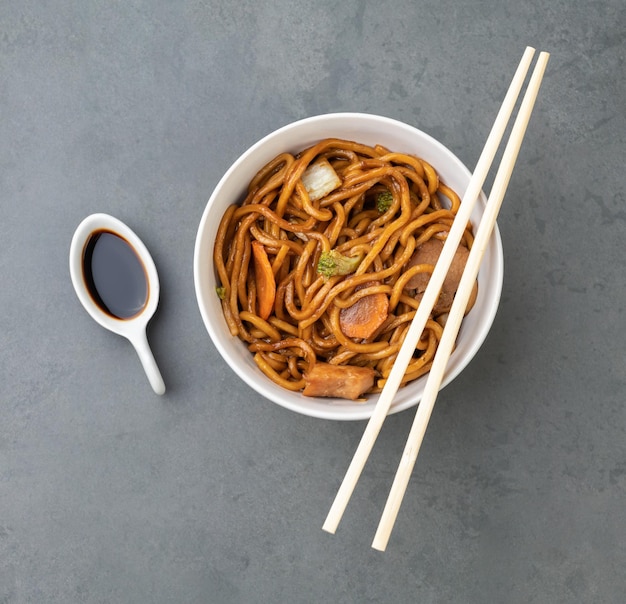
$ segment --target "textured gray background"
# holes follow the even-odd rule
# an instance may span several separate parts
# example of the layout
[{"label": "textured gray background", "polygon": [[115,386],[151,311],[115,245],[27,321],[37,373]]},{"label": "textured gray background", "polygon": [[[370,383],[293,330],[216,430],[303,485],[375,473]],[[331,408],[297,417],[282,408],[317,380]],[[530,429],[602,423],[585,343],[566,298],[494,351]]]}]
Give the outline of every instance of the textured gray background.
[{"label": "textured gray background", "polygon": [[[3,0],[0,13],[0,603],[347,603],[624,602],[626,557],[625,262],[625,8],[622,0],[600,2],[467,0],[354,2],[160,1]],[[204,330],[193,293],[192,260],[195,232],[211,190],[237,155],[268,132],[296,119],[330,111],[365,111],[401,119],[437,137],[473,168],[516,64],[527,43],[553,54],[500,218],[506,265],[502,304],[487,342],[465,372],[441,394],[386,554],[369,547],[414,413],[410,410],[388,419],[336,536],[320,529],[365,423],[337,423],[298,416],[254,395],[224,364]],[[80,305],[70,284],[67,256],[72,233],[83,217],[99,210],[125,220],[149,246],[160,273],[163,299],[149,334],[169,391],[164,398],[153,395],[129,343],[97,327]]]}]

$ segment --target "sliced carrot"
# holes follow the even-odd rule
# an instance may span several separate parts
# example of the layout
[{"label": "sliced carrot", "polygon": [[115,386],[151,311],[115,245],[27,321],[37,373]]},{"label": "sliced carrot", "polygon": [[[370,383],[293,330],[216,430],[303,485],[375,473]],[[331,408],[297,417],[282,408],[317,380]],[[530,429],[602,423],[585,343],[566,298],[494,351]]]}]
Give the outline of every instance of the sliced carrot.
[{"label": "sliced carrot", "polygon": [[263,244],[257,241],[252,241],[252,249],[254,262],[258,307],[258,314],[262,319],[267,320],[271,313],[274,305],[276,292],[276,284],[273,270]]},{"label": "sliced carrot", "polygon": [[371,337],[387,318],[389,309],[389,301],[388,296],[384,293],[373,293],[357,300],[354,304],[341,310],[339,316],[339,323],[341,330],[345,336],[360,339],[366,339]]}]

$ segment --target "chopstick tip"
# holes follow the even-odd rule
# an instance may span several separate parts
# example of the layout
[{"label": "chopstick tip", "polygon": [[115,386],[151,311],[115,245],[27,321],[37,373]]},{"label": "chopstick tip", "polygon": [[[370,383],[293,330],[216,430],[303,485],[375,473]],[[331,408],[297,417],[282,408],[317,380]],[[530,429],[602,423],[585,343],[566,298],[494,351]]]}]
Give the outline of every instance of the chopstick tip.
[{"label": "chopstick tip", "polygon": [[381,552],[385,552],[386,550],[387,543],[386,542],[382,543],[377,539],[375,538],[371,546],[374,549]]}]

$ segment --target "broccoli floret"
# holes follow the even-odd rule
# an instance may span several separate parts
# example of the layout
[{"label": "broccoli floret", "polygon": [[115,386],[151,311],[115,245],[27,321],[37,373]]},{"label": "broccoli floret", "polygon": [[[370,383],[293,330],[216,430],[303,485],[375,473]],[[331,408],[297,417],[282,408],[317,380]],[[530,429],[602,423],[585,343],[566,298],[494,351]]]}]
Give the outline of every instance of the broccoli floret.
[{"label": "broccoli floret", "polygon": [[354,272],[357,268],[362,260],[362,256],[351,257],[345,256],[335,250],[331,250],[327,252],[325,250],[320,256],[317,267],[317,273],[327,278],[339,275],[347,275]]},{"label": "broccoli floret", "polygon": [[218,287],[220,286],[216,287],[216,292],[220,300],[224,300],[226,295],[226,288],[224,287]]},{"label": "broccoli floret", "polygon": [[382,214],[386,212],[391,206],[393,202],[393,196],[389,190],[386,190],[379,193],[376,198],[376,206],[379,213]]}]

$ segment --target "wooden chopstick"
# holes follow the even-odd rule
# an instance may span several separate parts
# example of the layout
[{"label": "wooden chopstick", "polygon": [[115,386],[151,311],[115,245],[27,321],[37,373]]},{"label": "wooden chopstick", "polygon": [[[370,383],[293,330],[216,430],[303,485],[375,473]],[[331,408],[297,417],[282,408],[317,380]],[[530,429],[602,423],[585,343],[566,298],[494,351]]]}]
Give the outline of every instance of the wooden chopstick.
[{"label": "wooden chopstick", "polygon": [[493,125],[470,181],[437,263],[392,369],[371,416],[323,526],[323,530],[334,534],[341,519],[386,417],[398,388],[433,307],[438,297],[445,277],[488,173],[513,110],[532,60],[535,50],[528,46],[524,52]]},{"label": "wooden chopstick", "polygon": [[518,154],[542,80],[549,57],[548,52],[542,52],[539,56],[515,121],[490,193],[485,211],[479,226],[436,353],[426,384],[424,394],[419,404],[413,424],[373,542],[372,547],[381,551],[385,550],[412,472],[443,377],[449,358],[452,352],[477,274],[497,218]]}]

